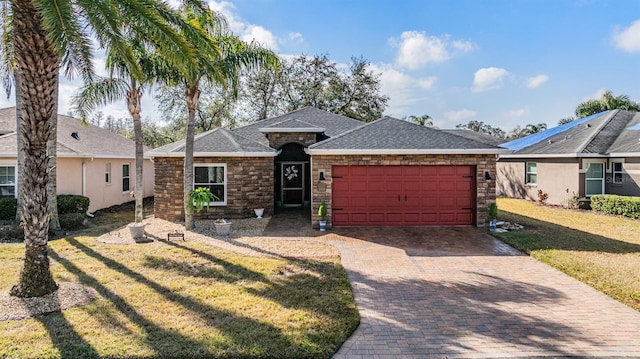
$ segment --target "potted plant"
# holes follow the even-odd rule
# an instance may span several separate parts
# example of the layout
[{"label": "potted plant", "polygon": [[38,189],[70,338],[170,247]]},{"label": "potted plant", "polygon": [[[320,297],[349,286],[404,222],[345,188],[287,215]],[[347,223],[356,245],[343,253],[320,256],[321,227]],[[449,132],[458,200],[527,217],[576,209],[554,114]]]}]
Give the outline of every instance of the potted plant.
[{"label": "potted plant", "polygon": [[327,206],[325,202],[323,201],[320,205],[318,210],[318,214],[320,217],[319,225],[320,231],[326,231],[326,227],[327,223],[326,219],[327,211]]},{"label": "potted plant", "polygon": [[258,219],[261,219],[264,213],[264,207],[257,207],[253,209],[255,214]]},{"label": "potted plant", "polygon": [[230,232],[232,222],[228,219],[223,218],[219,218],[214,221],[214,225],[216,229],[216,233],[219,235],[227,236]]},{"label": "potted plant", "polygon": [[489,225],[491,233],[496,231],[496,222],[498,214],[498,209],[497,204],[494,202],[490,204],[489,211],[489,216],[490,220]]},{"label": "potted plant", "polygon": [[200,187],[193,190],[189,193],[190,198],[195,210],[199,213],[205,206],[209,209],[210,202],[218,198],[212,193],[208,187]]}]

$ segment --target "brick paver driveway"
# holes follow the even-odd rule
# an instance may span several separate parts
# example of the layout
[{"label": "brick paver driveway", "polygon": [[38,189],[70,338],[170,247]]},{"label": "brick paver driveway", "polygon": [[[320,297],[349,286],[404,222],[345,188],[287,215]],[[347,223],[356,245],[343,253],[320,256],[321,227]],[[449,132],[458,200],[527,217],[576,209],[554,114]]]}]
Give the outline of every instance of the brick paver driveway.
[{"label": "brick paver driveway", "polygon": [[336,354],[335,358],[406,357],[505,357],[560,356],[640,357],[640,313],[625,306],[548,266],[521,254],[490,236],[484,230],[472,228],[351,228],[332,230],[329,235],[316,238],[340,247],[343,265],[347,269],[361,317],[361,325]]}]

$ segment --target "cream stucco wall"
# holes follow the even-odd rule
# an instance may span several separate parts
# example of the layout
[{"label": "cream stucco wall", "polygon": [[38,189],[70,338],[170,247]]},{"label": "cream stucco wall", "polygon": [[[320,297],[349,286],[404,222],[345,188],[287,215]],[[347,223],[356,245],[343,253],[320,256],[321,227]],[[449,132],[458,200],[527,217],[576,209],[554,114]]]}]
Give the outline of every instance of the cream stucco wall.
[{"label": "cream stucco wall", "polygon": [[[497,181],[496,188],[498,196],[503,196],[533,200],[538,200],[538,189],[548,194],[547,204],[564,205],[568,200],[574,193],[579,194],[581,189],[580,184],[579,165],[576,159],[569,159],[564,161],[550,162],[549,159],[531,159],[526,161],[516,160],[500,159],[497,163]],[[537,184],[525,184],[525,166],[526,162],[533,162],[537,163]]]},{"label": "cream stucco wall", "polygon": [[[122,192],[122,164],[130,162],[130,187],[132,191],[135,184],[135,171],[133,159],[108,159],[74,158],[57,158],[57,190],[58,194],[84,195],[90,198],[89,212],[128,202],[134,200],[129,192]],[[154,182],[154,165],[148,158],[144,163],[143,173],[144,179],[143,189],[145,197],[153,196]],[[4,158],[0,160],[0,165],[16,165],[17,161],[15,158]],[[111,163],[111,183],[106,183],[105,168],[107,163]]]}]

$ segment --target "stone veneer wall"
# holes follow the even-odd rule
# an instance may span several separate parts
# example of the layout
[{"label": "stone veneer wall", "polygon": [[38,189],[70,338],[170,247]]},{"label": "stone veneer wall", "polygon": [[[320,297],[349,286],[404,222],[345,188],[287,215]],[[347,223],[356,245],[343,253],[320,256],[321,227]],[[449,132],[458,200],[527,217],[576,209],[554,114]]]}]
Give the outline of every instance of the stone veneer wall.
[{"label": "stone veneer wall", "polygon": [[[221,217],[240,218],[254,215],[253,208],[265,207],[265,214],[273,212],[274,162],[272,157],[223,157],[205,158],[195,157],[194,164],[213,163],[226,163],[227,175],[227,206],[212,206],[199,213],[195,213],[195,218],[216,218]],[[155,167],[154,213],[155,217],[174,222],[184,221],[183,198],[183,158],[165,157],[156,157],[154,161]]]},{"label": "stone veneer wall", "polygon": [[[320,218],[317,213],[319,205],[324,200],[327,204],[327,210],[328,226],[330,226],[331,213],[331,196],[332,178],[331,173],[333,165],[476,165],[476,225],[479,227],[487,225],[489,220],[488,211],[490,203],[495,202],[496,196],[496,155],[338,155],[326,156],[312,155],[311,160],[312,171],[311,175],[312,197],[312,226],[317,227]],[[324,173],[325,181],[318,181],[320,171]],[[485,180],[485,171],[490,172],[491,180]]]},{"label": "stone veneer wall", "polygon": [[269,145],[271,148],[278,149],[285,144],[290,143],[298,143],[306,147],[316,143],[316,133],[269,133],[268,135]]}]

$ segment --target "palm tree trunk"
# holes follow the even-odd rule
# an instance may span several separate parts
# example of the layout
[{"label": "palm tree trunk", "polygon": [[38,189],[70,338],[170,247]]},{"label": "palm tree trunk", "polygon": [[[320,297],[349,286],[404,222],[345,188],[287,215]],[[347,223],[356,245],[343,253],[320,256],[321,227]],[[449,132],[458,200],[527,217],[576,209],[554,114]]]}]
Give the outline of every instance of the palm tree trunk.
[{"label": "palm tree trunk", "polygon": [[20,126],[19,136],[21,137],[24,154],[24,169],[19,191],[22,198],[22,222],[25,238],[25,259],[18,283],[10,291],[12,295],[22,297],[38,297],[54,292],[57,288],[50,271],[48,252],[48,232],[50,219],[47,207],[47,189],[49,162],[49,156],[47,152],[47,144],[51,135],[51,118],[56,111],[57,101],[57,88],[60,59],[53,45],[47,38],[40,14],[29,0],[12,0],[12,5],[16,70],[19,78],[16,94],[17,101]]},{"label": "palm tree trunk", "polygon": [[185,144],[184,173],[184,201],[185,223],[185,229],[189,230],[195,227],[193,215],[193,206],[189,194],[192,188],[194,175],[193,170],[193,156],[194,148],[195,126],[195,119],[197,104],[200,93],[197,82],[194,86],[187,86],[185,91],[188,114],[187,128]]},{"label": "palm tree trunk", "polygon": [[134,190],[135,204],[135,223],[141,223],[143,220],[143,159],[143,141],[141,121],[141,104],[142,90],[137,86],[137,82],[132,77],[131,82],[131,87],[127,94],[127,102],[128,108],[133,120],[134,130],[135,154],[135,186]]},{"label": "palm tree trunk", "polygon": [[[60,230],[61,228],[58,215],[57,204],[57,119],[57,102],[51,118],[51,135],[47,145],[47,150],[50,157],[49,164],[49,180],[47,184],[48,205],[48,209],[50,216],[50,222],[49,226],[51,230]],[[56,82],[56,92],[55,97],[57,100],[58,94],[58,85]]]}]

